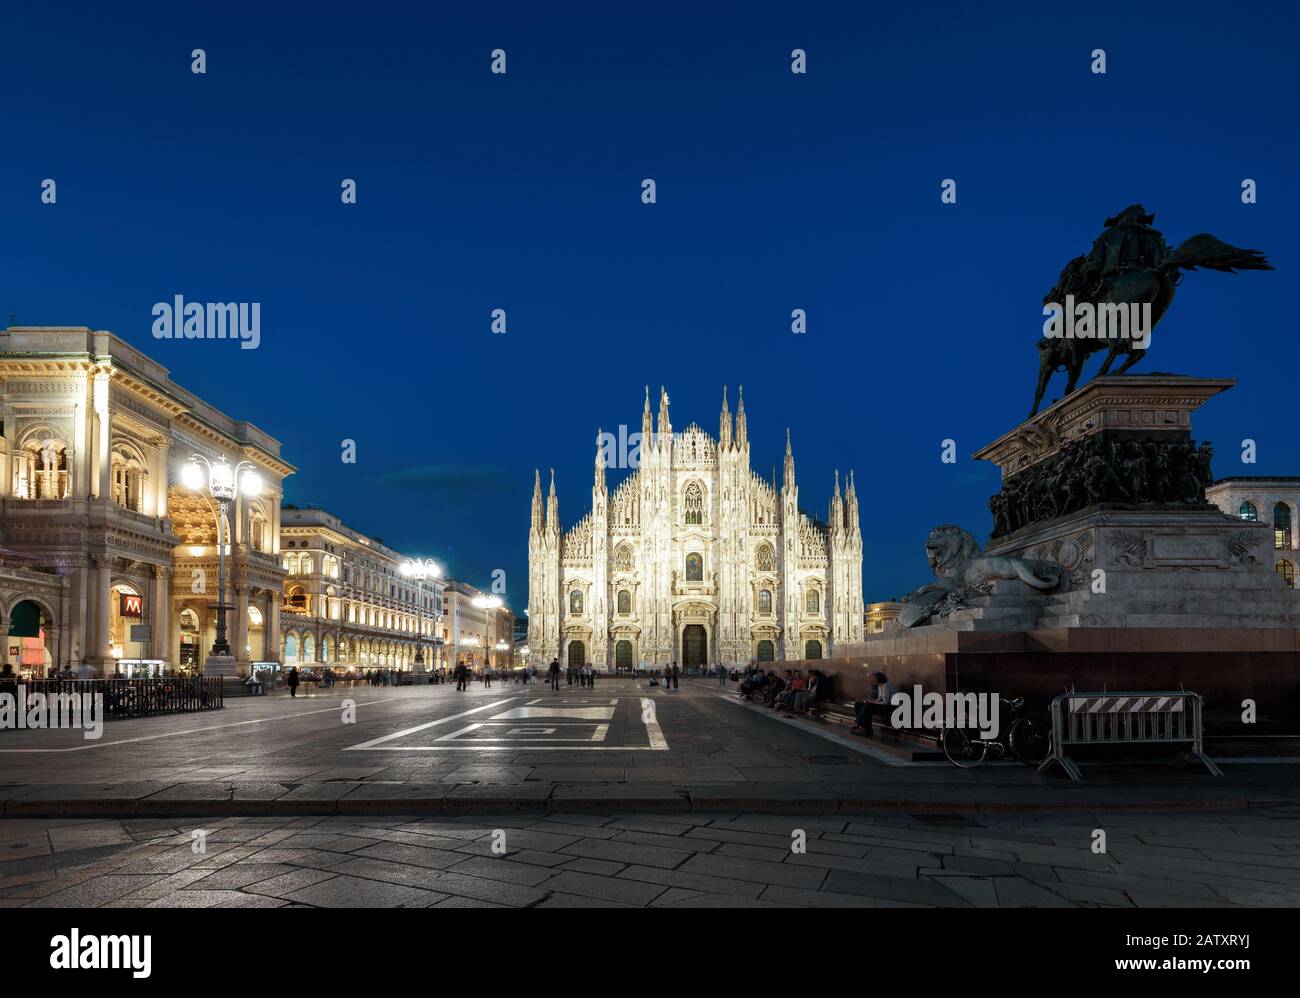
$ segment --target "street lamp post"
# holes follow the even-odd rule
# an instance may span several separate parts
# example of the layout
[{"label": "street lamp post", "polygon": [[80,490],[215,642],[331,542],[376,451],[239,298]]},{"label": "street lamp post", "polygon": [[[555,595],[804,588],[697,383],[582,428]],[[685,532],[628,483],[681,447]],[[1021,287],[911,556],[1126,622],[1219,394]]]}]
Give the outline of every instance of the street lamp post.
[{"label": "street lamp post", "polygon": [[226,550],[225,525],[230,503],[239,495],[253,497],[261,492],[261,479],[250,462],[241,461],[232,468],[223,456],[214,463],[196,452],[182,470],[182,483],[192,491],[202,491],[205,487],[218,504],[219,510],[217,522],[218,572],[218,592],[216,637],[210,653],[212,658],[233,659],[227,636],[226,602],[225,597],[226,569],[225,554]]},{"label": "street lamp post", "polygon": [[[422,583],[428,580],[442,578],[442,569],[436,562],[430,559],[407,559],[400,567],[400,571],[403,576]],[[413,663],[420,672],[425,662],[423,651],[425,634],[421,633]],[[429,638],[431,647],[430,666],[434,665],[434,635],[430,634]],[[421,616],[421,632],[423,629],[423,620]],[[430,621],[434,615],[430,610]]]},{"label": "street lamp post", "polygon": [[502,600],[497,595],[480,594],[472,598],[471,603],[474,607],[485,611],[484,617],[485,621],[484,640],[484,661],[486,666],[489,658],[491,620],[490,611],[502,607]]}]

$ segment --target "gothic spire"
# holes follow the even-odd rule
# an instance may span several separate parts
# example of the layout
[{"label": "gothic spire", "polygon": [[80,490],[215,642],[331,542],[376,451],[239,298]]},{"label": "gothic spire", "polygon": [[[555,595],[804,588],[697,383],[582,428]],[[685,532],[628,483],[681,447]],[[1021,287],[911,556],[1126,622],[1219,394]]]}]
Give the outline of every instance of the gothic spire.
[{"label": "gothic spire", "polygon": [[535,468],[535,482],[532,500],[531,521],[533,530],[540,532],[544,526],[543,515],[543,501],[540,480],[540,470]]},{"label": "gothic spire", "polygon": [[671,446],[672,429],[669,414],[669,396],[661,384],[661,397],[659,410],[658,433],[658,440],[662,446]]},{"label": "gothic spire", "polygon": [[649,388],[647,384],[645,387],[645,397],[644,408],[642,418],[642,438],[641,445],[643,450],[649,448],[653,440],[653,421],[650,400]]},{"label": "gothic spire", "polygon": [[727,401],[727,389],[724,384],[723,389],[722,407],[720,415],[719,444],[720,449],[726,449],[731,446],[732,432],[732,422]]},{"label": "gothic spire", "polygon": [[558,500],[555,485],[554,469],[550,468],[550,486],[547,504],[546,522],[548,531],[555,533],[560,532],[560,526],[558,514]]},{"label": "gothic spire", "polygon": [[606,466],[603,443],[604,437],[602,431],[598,428],[596,456],[595,460],[594,483],[595,489],[601,492],[605,492],[605,472]]},{"label": "gothic spire", "polygon": [[736,418],[736,432],[735,434],[737,447],[743,450],[748,447],[747,426],[747,419],[745,413],[743,395],[743,385],[739,385],[739,391],[738,408]]},{"label": "gothic spire", "polygon": [[783,487],[787,489],[792,489],[795,485],[795,472],[789,428],[787,426],[787,433],[786,448],[784,464],[784,470]]}]

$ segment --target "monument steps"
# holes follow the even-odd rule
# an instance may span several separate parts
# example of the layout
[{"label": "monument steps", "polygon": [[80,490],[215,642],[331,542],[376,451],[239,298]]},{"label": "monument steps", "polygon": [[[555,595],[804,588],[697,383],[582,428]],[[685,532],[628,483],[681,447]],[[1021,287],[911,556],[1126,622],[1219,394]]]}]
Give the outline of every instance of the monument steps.
[{"label": "monument steps", "polygon": [[1099,610],[1103,607],[1112,606],[1125,613],[1151,613],[1226,614],[1238,607],[1244,612],[1260,616],[1289,614],[1300,622],[1300,609],[1294,600],[1279,598],[1275,591],[1269,590],[1266,595],[1257,595],[1244,589],[1240,594],[1229,600],[1219,597],[1191,595],[1185,592],[1145,593],[1140,597],[1096,595],[1087,598],[1062,601],[1046,607],[1044,614],[1084,612],[1089,609]]}]

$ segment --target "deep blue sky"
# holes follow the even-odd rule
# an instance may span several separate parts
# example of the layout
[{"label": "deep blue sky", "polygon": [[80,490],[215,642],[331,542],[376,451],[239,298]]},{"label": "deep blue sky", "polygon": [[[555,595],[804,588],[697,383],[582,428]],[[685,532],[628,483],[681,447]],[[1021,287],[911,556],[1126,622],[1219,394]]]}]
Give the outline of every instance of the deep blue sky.
[{"label": "deep blue sky", "polygon": [[[1195,432],[1217,443],[1216,474],[1300,474],[1295,418],[1296,83],[1296,4],[1088,4],[1084,13],[1043,5],[677,4],[406,4],[7,4],[0,32],[0,320],[109,328],[158,359],[191,391],[276,435],[299,472],[286,483],[289,500],[316,502],[404,551],[443,559],[454,574],[485,585],[495,567],[507,570],[511,604],[525,606],[528,508],[534,466],[555,466],[566,526],[589,506],[595,428],[637,427],[644,383],[669,386],[675,427],[695,420],[715,434],[721,385],[744,383],[756,469],[778,465],[791,426],[804,507],[824,515],[834,468],[855,467],[862,496],[866,599],[890,598],[926,580],[923,537],[935,522],[958,522],[986,538],[997,471],[967,456],[1024,418],[1032,392],[1041,300],[1067,259],[1086,250],[1109,214],[1141,200],[1173,244],[1200,230],[1268,253],[1277,273],[1189,274],[1141,369],[1239,377],[1240,385],[1202,410]],[[262,348],[151,339],[151,305],[179,293],[194,301],[261,301]],[[1244,468],[1236,457],[1243,436],[1259,441],[1260,464]],[[489,312],[508,309],[509,334],[490,335]],[[489,51],[507,49],[508,75],[489,74]],[[359,204],[340,204],[341,179],[359,181]],[[960,464],[939,462],[942,438],[957,439]],[[792,48],[808,50],[808,75],[788,71]],[[656,178],[659,204],[640,204],[640,181]],[[57,179],[58,205],[39,204],[43,178]],[[788,330],[793,307],[809,312],[807,336]],[[942,179],[958,180],[958,205],[940,204]],[[1244,177],[1259,182],[1259,204],[1239,202]],[[339,462],[341,439],[358,441],[358,464]],[[207,49],[208,74],[190,73],[192,48]],[[1089,73],[1094,47],[1107,50],[1108,74]]]}]

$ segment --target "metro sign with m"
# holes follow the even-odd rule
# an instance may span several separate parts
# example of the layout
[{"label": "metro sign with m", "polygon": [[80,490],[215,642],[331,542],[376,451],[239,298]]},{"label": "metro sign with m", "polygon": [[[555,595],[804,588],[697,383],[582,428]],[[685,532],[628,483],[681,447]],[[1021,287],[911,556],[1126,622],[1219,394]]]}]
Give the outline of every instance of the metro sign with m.
[{"label": "metro sign with m", "polygon": [[143,597],[135,594],[120,593],[119,613],[122,618],[137,619],[142,619],[143,613]]}]

